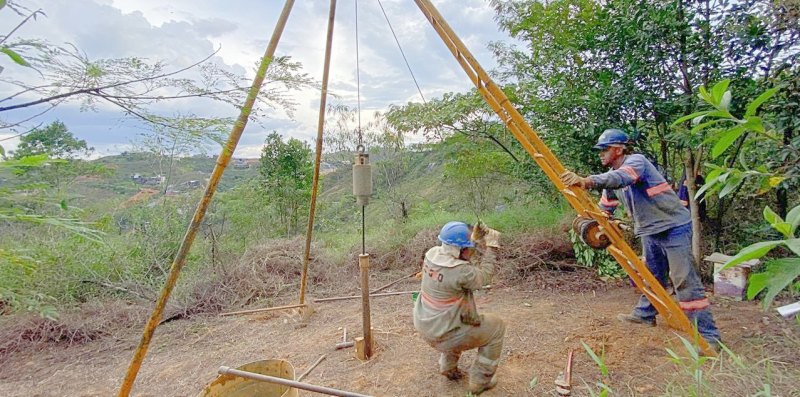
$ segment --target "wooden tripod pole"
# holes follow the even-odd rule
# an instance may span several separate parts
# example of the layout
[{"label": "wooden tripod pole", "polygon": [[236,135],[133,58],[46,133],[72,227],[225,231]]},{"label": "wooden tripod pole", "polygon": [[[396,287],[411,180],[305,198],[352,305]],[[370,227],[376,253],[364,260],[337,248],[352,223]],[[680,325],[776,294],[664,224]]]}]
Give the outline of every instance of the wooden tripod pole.
[{"label": "wooden tripod pole", "polygon": [[129,395],[147,351],[153,335],[160,321],[164,309],[184,264],[197,232],[224,171],[230,160],[246,125],[255,102],[265,78],[267,69],[273,58],[278,43],[295,0],[287,0],[269,43],[262,58],[257,72],[239,116],[234,125],[227,142],[219,156],[203,196],[197,206],[196,210],[173,262],[169,274],[151,315],[144,329],[142,337],[131,361],[117,396],[125,397]]},{"label": "wooden tripod pole", "polygon": [[304,305],[307,282],[307,277],[310,258],[310,252],[313,229],[315,217],[316,201],[318,189],[321,157],[326,106],[327,92],[329,74],[333,32],[336,4],[336,0],[331,0],[330,5],[328,25],[321,92],[318,122],[318,127],[316,143],[316,151],[312,186],[312,190],[307,229],[301,281],[299,303]]}]

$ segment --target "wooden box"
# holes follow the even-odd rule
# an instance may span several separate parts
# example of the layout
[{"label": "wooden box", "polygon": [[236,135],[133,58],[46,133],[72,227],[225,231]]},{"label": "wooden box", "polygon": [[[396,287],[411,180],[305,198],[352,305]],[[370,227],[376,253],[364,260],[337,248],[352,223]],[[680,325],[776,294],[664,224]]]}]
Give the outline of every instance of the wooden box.
[{"label": "wooden box", "polygon": [[704,258],[705,261],[714,264],[714,295],[730,297],[736,300],[742,300],[746,294],[747,283],[750,273],[751,268],[760,262],[756,259],[747,261],[730,268],[720,271],[725,263],[733,257],[719,253],[714,253]]}]

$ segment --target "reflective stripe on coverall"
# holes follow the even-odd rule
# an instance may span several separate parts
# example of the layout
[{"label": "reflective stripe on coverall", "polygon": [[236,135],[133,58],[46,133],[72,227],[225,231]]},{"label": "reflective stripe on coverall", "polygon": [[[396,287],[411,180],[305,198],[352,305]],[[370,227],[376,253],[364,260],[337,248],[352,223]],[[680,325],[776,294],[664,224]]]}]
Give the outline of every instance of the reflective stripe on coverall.
[{"label": "reflective stripe on coverall", "polygon": [[[590,176],[595,188],[616,189],[615,196],[604,190],[600,202],[600,208],[613,213],[618,203],[614,196],[622,200],[625,207],[634,222],[635,234],[641,236],[646,265],[662,285],[666,287],[667,276],[671,279],[679,301],[679,305],[693,323],[697,324],[698,331],[707,341],[714,342],[720,340],[719,332],[708,308],[710,304],[694,265],[694,260],[691,250],[691,220],[689,211],[682,205],[678,197],[652,163],[640,154],[633,154],[625,157],[621,166],[617,169],[602,174]],[[655,319],[657,311],[643,294],[632,314],[637,317],[647,320]]]},{"label": "reflective stripe on coverall", "polygon": [[476,264],[459,259],[460,248],[445,244],[429,249],[425,256],[420,294],[414,307],[413,316],[415,327],[425,341],[442,354],[440,358],[440,372],[445,373],[456,368],[461,352],[478,347],[478,355],[469,372],[471,384],[487,384],[494,374],[501,355],[505,325],[500,317],[492,314],[478,315],[472,292],[491,282],[494,273],[495,261],[494,249],[487,249]]}]

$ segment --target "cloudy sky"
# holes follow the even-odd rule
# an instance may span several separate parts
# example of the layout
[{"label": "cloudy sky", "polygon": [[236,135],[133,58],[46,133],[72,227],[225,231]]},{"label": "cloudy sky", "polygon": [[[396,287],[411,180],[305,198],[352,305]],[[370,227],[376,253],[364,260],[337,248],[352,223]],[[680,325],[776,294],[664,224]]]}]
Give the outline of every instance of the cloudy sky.
[{"label": "cloudy sky", "polygon": [[[45,39],[53,43],[73,43],[91,59],[137,57],[163,61],[172,67],[179,68],[200,60],[220,48],[217,60],[231,70],[252,75],[252,68],[264,51],[285,1],[279,0],[74,0],[68,1],[16,0],[30,9],[40,8],[48,15],[26,24],[14,33],[15,37]],[[358,0],[358,27],[362,114],[367,115],[391,105],[421,100],[379,6],[378,0]],[[426,99],[434,98],[446,92],[469,90],[471,84],[412,0],[381,0]],[[59,118],[77,136],[96,148],[100,156],[128,150],[144,127],[109,108],[102,107],[96,112],[81,112],[77,103],[63,106],[36,121],[47,123]],[[287,55],[302,63],[306,74],[321,81],[329,0],[296,0],[276,55]],[[486,47],[490,41],[508,41],[507,35],[497,29],[488,0],[433,0],[435,5],[485,68],[490,69],[496,65]],[[329,98],[328,104],[356,105],[356,0],[338,0],[329,90],[339,98]],[[290,93],[298,105],[292,119],[282,112],[274,112],[259,125],[252,123],[246,129],[236,153],[237,157],[257,157],[265,137],[271,130],[310,142],[316,134],[319,100],[319,92],[307,90]],[[236,110],[216,104],[194,103],[189,110],[204,116],[237,116]],[[0,10],[0,34],[6,34],[22,19],[7,9]],[[3,56],[0,61],[6,79],[19,69]],[[7,98],[13,87],[0,85],[0,98]],[[186,109],[174,109],[167,104],[161,110],[166,116]],[[16,139],[0,141],[7,150],[15,147]],[[0,139],[13,135],[7,130],[0,130]]]}]

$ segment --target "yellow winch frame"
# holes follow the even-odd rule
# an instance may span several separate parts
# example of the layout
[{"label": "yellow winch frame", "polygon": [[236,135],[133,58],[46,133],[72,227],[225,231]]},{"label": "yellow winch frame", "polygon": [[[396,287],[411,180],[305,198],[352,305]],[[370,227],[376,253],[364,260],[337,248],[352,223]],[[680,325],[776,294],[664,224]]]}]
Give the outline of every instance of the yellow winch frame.
[{"label": "yellow winch frame", "polygon": [[704,339],[698,336],[696,330],[684,313],[649,270],[632,248],[627,244],[620,230],[597,205],[587,192],[577,187],[567,187],[560,181],[559,176],[565,169],[558,159],[538,136],[515,108],[501,89],[492,80],[429,0],[414,0],[417,5],[489,105],[505,124],[508,129],[545,173],[579,215],[590,217],[598,222],[602,231],[607,235],[612,244],[606,249],[619,263],[642,293],[646,296],[662,316],[669,326],[692,335],[693,339],[706,354],[714,354]]}]

